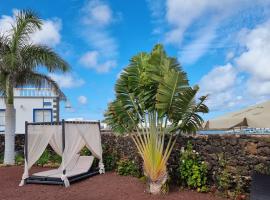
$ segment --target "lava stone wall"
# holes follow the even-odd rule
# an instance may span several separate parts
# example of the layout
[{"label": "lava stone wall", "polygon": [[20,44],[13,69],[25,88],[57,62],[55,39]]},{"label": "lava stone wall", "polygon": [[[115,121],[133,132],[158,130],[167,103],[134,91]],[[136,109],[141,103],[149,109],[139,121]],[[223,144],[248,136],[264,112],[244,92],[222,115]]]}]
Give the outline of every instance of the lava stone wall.
[{"label": "lava stone wall", "polygon": [[[216,175],[220,167],[220,159],[226,160],[226,168],[232,176],[240,175],[245,181],[245,187],[247,192],[249,187],[252,173],[256,170],[261,169],[266,166],[270,166],[270,136],[262,135],[205,135],[203,136],[183,136],[178,138],[174,149],[169,160],[168,169],[171,175],[172,179],[177,179],[177,171],[181,148],[186,146],[187,142],[191,141],[194,148],[208,164],[209,172],[209,179],[212,183],[216,182]],[[135,146],[131,138],[127,136],[117,136],[110,133],[102,134],[102,142],[104,149],[104,153],[115,152],[122,158],[127,158],[133,160],[138,163],[142,163]]]},{"label": "lava stone wall", "polygon": [[[16,152],[18,152],[22,153],[24,150],[24,135],[16,135],[15,138],[15,148]],[[3,134],[0,134],[0,154],[3,154],[4,152],[4,146],[5,138]]]},{"label": "lava stone wall", "polygon": [[[173,179],[177,177],[176,168],[177,170],[181,148],[186,146],[187,142],[191,141],[195,150],[197,151],[208,164],[210,181],[215,182],[215,175],[220,167],[219,161],[220,159],[220,155],[223,155],[226,162],[228,171],[233,175],[237,174],[245,177],[248,187],[249,185],[250,177],[255,169],[260,169],[264,166],[270,166],[270,136],[264,135],[207,135],[203,136],[184,136],[178,137],[175,147],[169,160],[168,169]],[[138,155],[137,150],[131,138],[127,136],[117,136],[110,132],[106,132],[102,131],[102,143],[104,151],[104,154],[116,153],[121,158],[126,158],[133,160],[141,166],[142,162],[140,156]],[[16,135],[16,152],[23,152],[24,139],[24,135]],[[0,134],[0,153],[4,153],[4,136]]]}]

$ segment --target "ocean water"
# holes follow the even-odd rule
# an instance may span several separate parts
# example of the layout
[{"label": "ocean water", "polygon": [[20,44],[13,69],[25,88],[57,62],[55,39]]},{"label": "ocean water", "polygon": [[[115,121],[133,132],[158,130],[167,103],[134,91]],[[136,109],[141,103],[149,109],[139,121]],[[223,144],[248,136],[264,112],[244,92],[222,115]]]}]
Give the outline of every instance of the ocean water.
[{"label": "ocean water", "polygon": [[236,131],[230,130],[205,130],[197,131],[198,134],[206,135],[209,134],[251,134],[255,135],[254,134],[258,135],[260,134],[264,135],[269,134],[270,136],[270,129],[244,129],[240,130],[234,130]]}]

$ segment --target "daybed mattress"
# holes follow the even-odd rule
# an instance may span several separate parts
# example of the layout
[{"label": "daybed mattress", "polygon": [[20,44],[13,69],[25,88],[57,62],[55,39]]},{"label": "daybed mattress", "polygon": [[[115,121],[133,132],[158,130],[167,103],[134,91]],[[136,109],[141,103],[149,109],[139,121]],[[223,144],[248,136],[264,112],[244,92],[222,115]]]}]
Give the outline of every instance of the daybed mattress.
[{"label": "daybed mattress", "polygon": [[[88,172],[90,169],[93,163],[94,157],[92,156],[81,156],[77,159],[79,160],[71,167],[67,167],[66,172],[67,177],[72,177],[72,176]],[[60,177],[64,174],[63,173],[61,166],[57,169],[55,169],[41,172],[35,173],[32,175],[35,176],[49,177],[58,178],[62,178]]]}]

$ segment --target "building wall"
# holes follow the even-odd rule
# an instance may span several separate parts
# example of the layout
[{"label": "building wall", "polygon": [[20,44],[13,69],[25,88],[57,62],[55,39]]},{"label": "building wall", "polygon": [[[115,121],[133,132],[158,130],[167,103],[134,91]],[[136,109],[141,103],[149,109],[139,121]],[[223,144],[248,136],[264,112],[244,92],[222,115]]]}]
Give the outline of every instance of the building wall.
[{"label": "building wall", "polygon": [[[15,97],[14,100],[14,104],[16,111],[16,129],[15,133],[18,134],[24,134],[25,130],[25,121],[32,122],[33,122],[33,110],[36,109],[44,109],[42,108],[48,109],[52,109],[53,121],[58,121],[59,119],[59,108],[58,103],[59,105],[58,98],[56,97]],[[0,109],[4,109],[6,108],[4,100],[4,98],[0,98]]]}]

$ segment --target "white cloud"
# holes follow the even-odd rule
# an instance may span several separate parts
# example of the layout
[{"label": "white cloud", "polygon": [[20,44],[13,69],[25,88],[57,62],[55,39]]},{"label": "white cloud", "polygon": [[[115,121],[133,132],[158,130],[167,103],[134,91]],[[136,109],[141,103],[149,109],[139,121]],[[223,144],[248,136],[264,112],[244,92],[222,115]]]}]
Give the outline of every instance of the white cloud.
[{"label": "white cloud", "polygon": [[[160,33],[159,29],[165,29],[164,42],[168,44],[172,44],[178,48],[181,60],[188,64],[192,64],[194,63],[211,50],[223,48],[232,44],[232,40],[235,40],[234,36],[235,31],[239,31],[240,26],[238,25],[242,22],[246,24],[244,20],[248,20],[251,24],[254,11],[254,7],[261,8],[260,12],[268,13],[270,6],[270,1],[268,0],[249,1],[243,0],[228,0],[224,1],[202,0],[166,0],[166,4],[165,8],[161,9],[159,4],[152,0],[147,0],[153,18],[159,19],[164,24],[157,24],[157,27],[154,27],[154,31]],[[244,13],[239,17],[233,18],[240,13]],[[233,22],[236,26],[231,26]]]},{"label": "white cloud", "polygon": [[268,81],[264,81],[253,78],[252,78],[248,80],[247,83],[248,92],[256,97],[260,96],[269,95],[270,95],[270,80]]},{"label": "white cloud", "polygon": [[228,61],[232,59],[233,59],[234,55],[235,57],[234,52],[230,51],[226,54],[226,61]]},{"label": "white cloud", "polygon": [[209,93],[210,94],[218,92],[222,92],[229,89],[229,88],[233,87],[236,81],[237,75],[236,69],[235,69],[230,63],[223,66],[218,66],[212,69],[209,73],[202,77],[202,78],[199,84],[201,88],[202,91],[208,94]]},{"label": "white cloud", "polygon": [[79,96],[78,98],[78,102],[83,105],[87,104],[87,97],[82,95],[83,96]]},{"label": "white cloud", "polygon": [[237,102],[241,101],[241,98],[235,94],[235,84],[238,82],[237,77],[237,72],[235,68],[229,63],[223,66],[217,66],[215,67],[209,72],[204,76],[202,78],[199,83],[200,87],[200,89],[199,96],[208,94],[209,95],[208,99],[206,103],[209,107],[211,111],[221,109],[227,109],[234,106]]},{"label": "white cloud", "polygon": [[89,44],[92,50],[87,52],[81,56],[79,62],[84,66],[89,68],[94,69],[98,72],[103,73],[109,72],[112,68],[116,66],[116,58],[118,54],[118,47],[117,43],[115,39],[111,34],[110,27],[118,18],[117,14],[113,12],[108,4],[100,0],[91,0],[93,1],[88,1],[82,9],[81,21],[83,29],[82,34],[85,39]]},{"label": "white cloud", "polygon": [[214,67],[208,74],[203,77],[199,83],[201,87],[200,95],[208,93],[211,94],[207,103],[212,110],[224,110],[242,105],[248,105],[253,104],[267,100],[269,100],[270,96],[270,60],[268,55],[270,55],[270,21],[265,21],[267,22],[258,25],[254,28],[250,30],[242,30],[240,33],[241,39],[240,44],[242,48],[242,52],[237,55],[231,52],[228,53],[227,59],[235,64],[234,68],[230,63],[223,66]]},{"label": "white cloud", "polygon": [[12,27],[12,23],[13,25],[15,20],[14,17],[9,16],[5,15],[2,15],[0,19],[0,33],[3,34],[7,33]]},{"label": "white cloud", "polygon": [[[61,32],[61,20],[58,18],[53,18],[55,19],[43,20],[42,30],[38,30],[30,36],[30,41],[37,44],[44,44],[52,47],[60,43],[61,39],[60,30]],[[16,9],[13,10],[13,14],[12,16],[2,15],[0,19],[0,33],[6,35],[11,31],[12,27],[15,23],[15,19],[16,13],[19,11]]]},{"label": "white cloud", "polygon": [[206,27],[206,30],[205,28],[200,31],[200,36],[194,39],[194,41],[188,44],[182,49],[178,51],[180,61],[184,64],[191,64],[198,60],[200,57],[206,53],[211,44],[211,40],[212,42],[216,36],[214,26],[212,27]]},{"label": "white cloud", "polygon": [[115,67],[117,63],[116,60],[107,60],[103,62],[101,62],[101,57],[100,59],[99,52],[97,51],[90,51],[86,53],[80,58],[80,63],[85,67],[90,69],[94,69],[98,72],[100,73],[104,73],[108,72],[113,68]]},{"label": "white cloud", "polygon": [[35,43],[48,45],[49,46],[53,46],[53,47],[60,43],[61,39],[60,30],[61,32],[61,20],[58,18],[54,18],[56,19],[48,20],[44,20],[43,22],[42,29],[36,32],[31,36],[31,40]]},{"label": "white cloud", "polygon": [[104,71],[104,73],[108,72],[113,68],[115,67],[117,63],[116,60],[109,60],[105,61],[106,62],[100,64],[96,69],[97,71],[103,73]]},{"label": "white cloud", "polygon": [[270,81],[270,49],[270,20],[265,23],[258,26],[254,29],[249,31],[245,31],[246,35],[242,38],[242,44],[246,49],[236,60],[236,62],[240,68],[240,69],[249,73],[257,79],[264,80],[268,80]]},{"label": "white cloud", "polygon": [[61,88],[74,88],[79,87],[85,84],[85,81],[83,79],[79,78],[74,75],[70,74],[54,74],[50,73],[49,76],[58,83]]},{"label": "white cloud", "polygon": [[89,68],[93,68],[97,66],[98,60],[98,55],[99,55],[98,51],[88,51],[90,52],[86,52],[80,59],[80,63],[85,66]]},{"label": "white cloud", "polygon": [[82,10],[85,13],[82,19],[83,23],[87,25],[101,26],[105,26],[110,24],[112,21],[112,11],[108,5],[100,1],[96,0],[91,0],[93,1],[89,1]]}]

